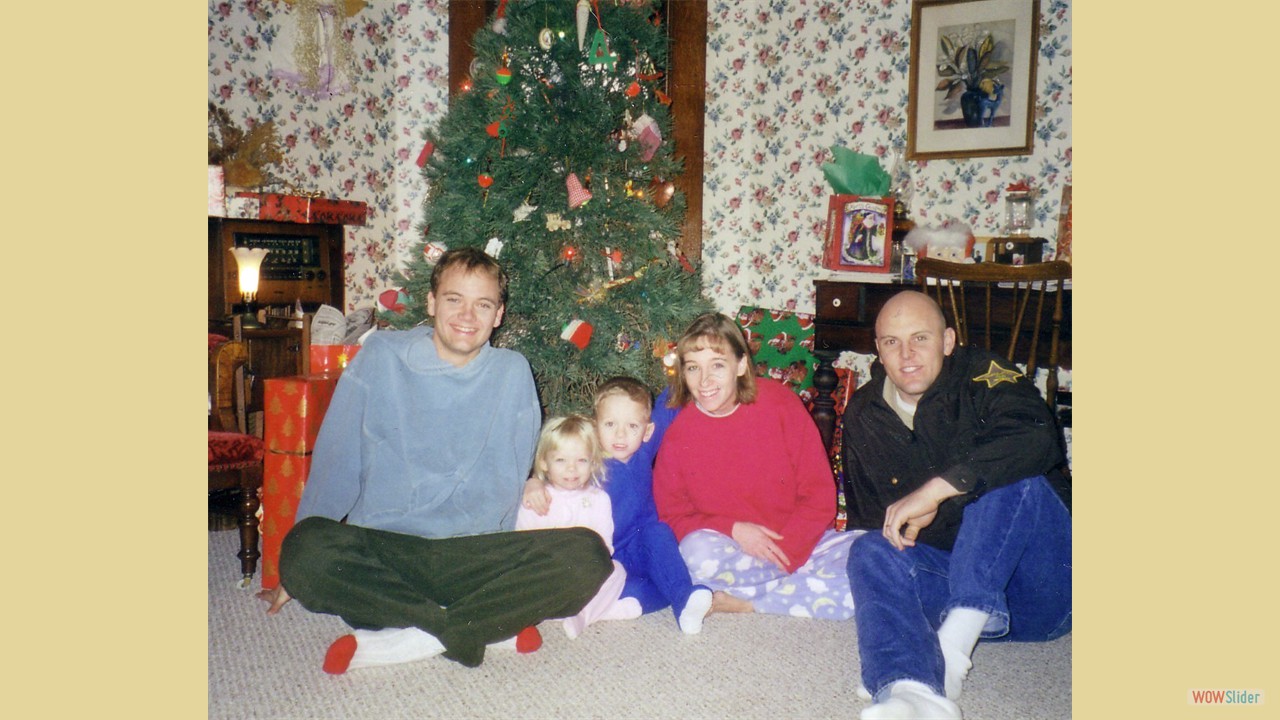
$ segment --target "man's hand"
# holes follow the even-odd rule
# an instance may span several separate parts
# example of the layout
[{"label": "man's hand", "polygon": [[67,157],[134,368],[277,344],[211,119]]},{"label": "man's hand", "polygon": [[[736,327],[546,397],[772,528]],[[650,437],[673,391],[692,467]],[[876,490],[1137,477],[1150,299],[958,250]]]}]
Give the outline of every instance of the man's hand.
[{"label": "man's hand", "polygon": [[526,482],[524,490],[522,503],[524,507],[534,511],[538,516],[545,516],[549,511],[551,497],[543,482],[535,476],[531,476]]},{"label": "man's hand", "polygon": [[897,550],[902,550],[906,547],[913,547],[920,530],[926,527],[935,519],[939,505],[944,501],[961,493],[941,477],[935,477],[919,488],[891,505],[887,509],[883,534]]},{"label": "man's hand", "polygon": [[765,562],[771,562],[785,572],[789,572],[787,565],[789,561],[788,557],[774,541],[782,539],[782,535],[764,526],[751,522],[739,521],[734,523],[731,533],[733,540],[749,555]]},{"label": "man's hand", "polygon": [[263,589],[257,593],[257,597],[270,603],[266,612],[269,615],[276,615],[284,605],[291,600],[291,596],[287,592],[282,585],[278,585],[272,589]]}]

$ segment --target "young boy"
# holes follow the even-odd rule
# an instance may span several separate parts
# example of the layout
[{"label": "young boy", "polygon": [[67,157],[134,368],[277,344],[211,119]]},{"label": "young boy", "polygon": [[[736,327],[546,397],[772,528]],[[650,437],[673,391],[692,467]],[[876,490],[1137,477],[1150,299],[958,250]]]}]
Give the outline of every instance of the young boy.
[{"label": "young boy", "polygon": [[[663,402],[655,404],[648,389],[636,379],[616,376],[604,382],[596,392],[594,400],[596,432],[606,455],[605,466],[608,479],[604,486],[611,500],[614,523],[613,558],[625,568],[627,575],[622,598],[636,598],[645,614],[670,606],[683,633],[697,635],[711,607],[712,593],[706,586],[694,586],[672,530],[658,519],[652,491],[653,465],[663,435],[677,413]],[[525,506],[544,514],[551,503],[542,483],[532,478],[525,490]]]}]

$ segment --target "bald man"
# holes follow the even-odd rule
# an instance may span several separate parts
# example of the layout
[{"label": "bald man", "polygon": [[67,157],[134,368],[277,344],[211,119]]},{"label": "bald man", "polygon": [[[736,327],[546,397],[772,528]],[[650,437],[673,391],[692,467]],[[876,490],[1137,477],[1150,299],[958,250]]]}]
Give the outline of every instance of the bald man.
[{"label": "bald man", "polygon": [[864,720],[895,718],[961,718],[957,701],[978,639],[1043,642],[1071,631],[1071,530],[1069,485],[1059,433],[1053,415],[1030,380],[1011,363],[982,349],[959,346],[936,303],[922,292],[906,291],[892,297],[878,316],[875,327],[878,358],[870,382],[854,394],[844,415],[843,456],[850,527],[872,530],[855,541],[848,566],[854,600],[864,699],[875,700],[859,716]]}]

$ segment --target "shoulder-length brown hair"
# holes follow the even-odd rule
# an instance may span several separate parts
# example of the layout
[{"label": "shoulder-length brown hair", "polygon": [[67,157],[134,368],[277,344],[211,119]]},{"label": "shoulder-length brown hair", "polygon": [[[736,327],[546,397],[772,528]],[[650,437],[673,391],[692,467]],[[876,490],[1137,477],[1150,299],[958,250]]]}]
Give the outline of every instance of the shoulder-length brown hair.
[{"label": "shoulder-length brown hair", "polygon": [[751,404],[756,398],[757,390],[753,366],[747,341],[741,329],[732,319],[721,313],[707,313],[696,318],[677,342],[677,356],[676,371],[670,380],[671,395],[668,404],[672,408],[685,406],[692,397],[684,378],[683,367],[686,356],[690,353],[710,348],[717,352],[733,357],[735,362],[747,358],[747,371],[737,378],[737,398],[740,403]]}]

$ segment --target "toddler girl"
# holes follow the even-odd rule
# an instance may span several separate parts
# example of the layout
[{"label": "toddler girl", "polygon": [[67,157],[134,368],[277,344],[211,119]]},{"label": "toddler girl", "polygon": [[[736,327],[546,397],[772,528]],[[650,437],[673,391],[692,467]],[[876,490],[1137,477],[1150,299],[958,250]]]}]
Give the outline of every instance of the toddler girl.
[{"label": "toddler girl", "polygon": [[[548,514],[541,516],[525,506],[519,510],[516,527],[519,531],[580,526],[589,528],[599,534],[612,556],[614,527],[610,499],[602,488],[604,480],[604,456],[591,420],[578,414],[551,419],[543,426],[535,454],[535,474],[543,483],[552,500]],[[618,620],[639,618],[642,613],[640,603],[632,598],[620,598],[627,577],[624,568],[615,559],[612,573],[597,593],[578,614],[564,620],[565,633],[572,639],[577,637],[587,625],[599,620]]]}]

